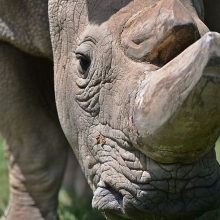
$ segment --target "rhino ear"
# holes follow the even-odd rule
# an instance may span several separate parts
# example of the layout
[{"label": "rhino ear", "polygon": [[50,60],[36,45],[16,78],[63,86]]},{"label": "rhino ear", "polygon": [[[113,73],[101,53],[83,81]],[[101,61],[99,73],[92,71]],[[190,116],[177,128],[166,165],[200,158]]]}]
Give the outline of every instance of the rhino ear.
[{"label": "rhino ear", "polygon": [[205,23],[210,30],[212,31],[219,32],[220,34],[220,1],[218,0],[203,0],[204,4],[205,14]]}]

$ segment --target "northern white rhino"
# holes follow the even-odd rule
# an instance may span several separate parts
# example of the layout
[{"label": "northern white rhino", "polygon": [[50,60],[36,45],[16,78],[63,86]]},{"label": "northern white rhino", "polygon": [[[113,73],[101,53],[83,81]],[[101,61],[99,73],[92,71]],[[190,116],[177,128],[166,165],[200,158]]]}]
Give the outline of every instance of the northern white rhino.
[{"label": "northern white rhino", "polygon": [[48,0],[0,0],[0,129],[4,138],[10,174],[10,211],[7,220],[57,220],[57,197],[66,161],[68,141],[74,150],[94,194],[92,205],[111,220],[125,219],[142,220],[192,219],[220,206],[220,168],[215,155],[214,146],[220,130],[220,34],[220,0]]}]

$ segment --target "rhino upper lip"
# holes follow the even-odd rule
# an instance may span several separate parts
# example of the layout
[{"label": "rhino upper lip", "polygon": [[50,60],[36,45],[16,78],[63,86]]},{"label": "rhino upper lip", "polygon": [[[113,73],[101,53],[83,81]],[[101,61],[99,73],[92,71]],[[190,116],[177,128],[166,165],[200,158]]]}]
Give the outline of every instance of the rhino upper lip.
[{"label": "rhino upper lip", "polygon": [[[107,184],[98,187],[96,190],[93,200],[93,207],[103,212],[108,212],[108,211],[117,213],[117,215],[125,215],[125,213],[123,205],[123,198],[122,194],[115,190],[110,186]],[[99,201],[101,200],[102,202]]]},{"label": "rhino upper lip", "polygon": [[[126,211],[124,207],[124,197],[121,193],[117,191],[107,184],[106,183],[106,187],[98,187],[96,193],[98,190],[99,195],[105,197],[104,200],[104,204],[103,201],[103,197],[102,200],[100,203],[101,205],[98,204],[100,200],[100,196],[98,199],[97,197],[93,198],[93,208],[105,213],[105,214],[109,213],[113,213],[124,218],[128,219],[132,218],[126,213]],[[153,192],[157,193],[161,190],[157,189],[152,190],[148,189],[150,190],[144,190],[145,193],[150,192],[150,191]],[[220,180],[220,178],[219,177],[211,187],[215,188],[214,187],[219,184]],[[188,204],[183,203],[181,209],[181,210],[185,210],[187,205]],[[147,209],[149,210],[147,210],[146,209],[142,210],[143,214],[145,212],[147,213],[153,210]],[[200,189],[202,188],[200,187],[195,187],[192,189],[196,190],[197,188]],[[205,190],[205,189],[206,188],[202,189]]]}]

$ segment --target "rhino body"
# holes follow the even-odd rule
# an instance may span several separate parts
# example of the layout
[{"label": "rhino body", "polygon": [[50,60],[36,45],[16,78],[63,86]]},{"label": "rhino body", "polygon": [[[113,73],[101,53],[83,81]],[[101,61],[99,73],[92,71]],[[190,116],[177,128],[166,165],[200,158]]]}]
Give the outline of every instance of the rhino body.
[{"label": "rhino body", "polygon": [[4,138],[5,148],[8,161],[11,193],[6,220],[57,220],[57,197],[66,163],[68,144],[72,147],[94,194],[92,204],[94,208],[102,212],[109,220],[128,219],[138,220],[149,219],[160,220],[193,219],[210,210],[218,208],[220,204],[220,168],[216,158],[214,146],[220,132],[220,34],[220,2],[216,0],[48,0],[0,0],[0,130]]}]

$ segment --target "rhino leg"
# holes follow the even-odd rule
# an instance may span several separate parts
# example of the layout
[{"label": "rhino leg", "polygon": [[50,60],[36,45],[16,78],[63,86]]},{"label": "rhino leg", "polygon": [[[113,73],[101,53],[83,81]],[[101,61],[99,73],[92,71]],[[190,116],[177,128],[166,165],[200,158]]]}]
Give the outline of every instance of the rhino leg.
[{"label": "rhino leg", "polygon": [[60,127],[57,117],[56,108],[54,103],[53,80],[53,66],[51,62],[45,59],[33,57],[22,52],[16,49],[11,45],[0,42],[0,130],[4,138],[5,147],[9,170],[10,188],[11,193],[8,208],[5,212],[4,217],[8,220],[53,220],[58,218],[56,213],[58,192],[62,181],[62,177],[66,162],[67,150],[68,144]]}]

